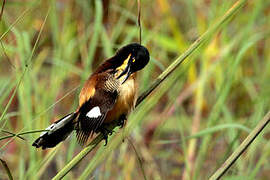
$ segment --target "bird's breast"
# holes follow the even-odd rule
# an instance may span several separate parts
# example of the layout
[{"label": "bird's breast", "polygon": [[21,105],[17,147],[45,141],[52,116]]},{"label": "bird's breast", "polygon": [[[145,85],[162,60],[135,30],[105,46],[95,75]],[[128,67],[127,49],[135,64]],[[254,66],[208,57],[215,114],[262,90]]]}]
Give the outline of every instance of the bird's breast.
[{"label": "bird's breast", "polygon": [[132,74],[129,78],[124,84],[120,85],[119,90],[119,94],[114,107],[108,112],[105,121],[104,119],[104,123],[109,123],[113,121],[118,120],[121,115],[128,115],[130,112],[135,106],[135,105],[137,98],[137,85],[135,79],[136,74]]}]

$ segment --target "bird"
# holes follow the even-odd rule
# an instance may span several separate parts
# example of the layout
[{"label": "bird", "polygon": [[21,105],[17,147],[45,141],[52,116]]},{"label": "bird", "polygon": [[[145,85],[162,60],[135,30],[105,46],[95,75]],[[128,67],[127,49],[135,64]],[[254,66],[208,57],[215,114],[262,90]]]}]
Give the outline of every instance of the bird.
[{"label": "bird", "polygon": [[109,58],[96,69],[89,77],[84,84],[79,95],[78,108],[73,112],[56,121],[47,128],[40,135],[33,143],[32,146],[43,149],[52,148],[64,140],[74,131],[76,132],[77,143],[83,146],[87,143],[89,137],[91,137],[96,133],[102,133],[105,141],[105,146],[107,143],[108,136],[113,133],[105,127],[111,123],[115,123],[122,128],[126,121],[127,117],[134,108],[136,103],[138,91],[138,84],[136,80],[137,72],[143,69],[148,64],[150,57],[148,49],[142,45],[135,43],[131,43],[115,51],[115,55]]}]

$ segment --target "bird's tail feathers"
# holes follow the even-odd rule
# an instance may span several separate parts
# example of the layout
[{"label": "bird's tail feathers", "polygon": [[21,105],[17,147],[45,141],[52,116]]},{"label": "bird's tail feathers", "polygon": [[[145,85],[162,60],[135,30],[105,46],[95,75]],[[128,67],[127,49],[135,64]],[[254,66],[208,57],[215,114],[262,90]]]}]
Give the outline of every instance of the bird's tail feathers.
[{"label": "bird's tail feathers", "polygon": [[47,128],[45,129],[48,131],[41,133],[41,134],[39,138],[35,140],[32,146],[34,146],[37,148],[41,147],[43,149],[55,147],[56,145],[67,138],[74,129],[75,125],[75,119],[77,118],[78,114],[77,112],[74,112],[69,114],[57,121],[52,124]]}]

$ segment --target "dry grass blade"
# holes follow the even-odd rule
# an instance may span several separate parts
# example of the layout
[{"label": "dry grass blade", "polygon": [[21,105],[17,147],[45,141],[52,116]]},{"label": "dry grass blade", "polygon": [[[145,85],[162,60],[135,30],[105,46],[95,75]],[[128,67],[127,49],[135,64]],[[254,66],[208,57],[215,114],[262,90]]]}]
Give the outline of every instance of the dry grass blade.
[{"label": "dry grass blade", "polygon": [[141,37],[142,33],[141,24],[141,4],[140,0],[137,0],[137,2],[138,6],[137,4],[138,10],[138,19],[137,20],[139,28],[139,42],[141,45]]},{"label": "dry grass blade", "polygon": [[[214,24],[200,37],[181,55],[160,75],[150,87],[150,88],[143,93],[142,94],[138,99],[136,106],[137,107],[153,90],[157,88],[159,84],[165,80],[175,69],[201,45],[217,32],[219,28],[233,16],[247,1],[248,0],[239,0],[226,12],[224,16],[223,16]],[[85,148],[75,157],[59,172],[58,173],[53,179],[61,179],[74,167],[90,152],[102,141],[103,137],[104,136],[100,134]],[[116,124],[110,126],[110,130],[116,127]]]},{"label": "dry grass blade", "polygon": [[[9,63],[12,67],[13,68],[15,69],[15,66],[11,63],[10,59],[7,54],[5,50],[5,48],[1,40],[0,39],[0,43],[3,50],[3,52],[7,59]],[[2,6],[0,14],[0,21],[2,21],[2,18],[3,14],[6,1],[7,0],[3,0]]]},{"label": "dry grass blade", "polygon": [[136,149],[131,139],[130,141],[130,138],[127,138],[128,141],[132,147],[135,153],[139,163],[140,168],[142,172],[144,179],[145,180],[147,180],[145,171],[144,171],[142,159],[140,158],[139,154]]},{"label": "dry grass blade", "polygon": [[[14,70],[15,69],[17,68],[14,66],[6,52],[4,45],[0,39],[0,44],[3,51],[4,55],[6,58],[8,62]],[[1,21],[1,20],[0,19],[0,21]]]},{"label": "dry grass blade", "polygon": [[27,14],[25,13],[27,13],[32,9],[28,8],[30,9],[27,9],[24,11],[23,12],[9,27],[8,28],[0,37],[0,40],[2,40],[13,27]]},{"label": "dry grass blade", "polygon": [[2,19],[2,17],[5,5],[6,1],[7,0],[3,0],[2,6],[0,14],[0,22]]},{"label": "dry grass blade", "polygon": [[9,180],[13,180],[13,178],[10,170],[7,164],[4,160],[0,159],[1,163],[3,166],[9,178]]}]

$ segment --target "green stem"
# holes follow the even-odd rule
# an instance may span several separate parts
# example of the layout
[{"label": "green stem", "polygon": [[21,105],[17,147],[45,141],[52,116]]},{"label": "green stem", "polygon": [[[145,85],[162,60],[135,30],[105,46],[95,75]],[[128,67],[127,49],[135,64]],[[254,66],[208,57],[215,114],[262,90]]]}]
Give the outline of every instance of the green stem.
[{"label": "green stem", "polygon": [[231,155],[222,165],[210,178],[210,180],[213,180],[220,179],[226,172],[234,163],[243,153],[248,147],[262,131],[270,121],[270,110],[259,123],[248,136],[241,144]]},{"label": "green stem", "polygon": [[49,131],[47,130],[38,130],[28,131],[16,134],[11,132],[1,130],[3,131],[3,132],[11,134],[12,135],[1,137],[0,136],[0,141],[8,138],[14,137],[18,137],[24,140],[24,138],[20,137],[22,135],[36,133],[44,132],[45,131]]}]

